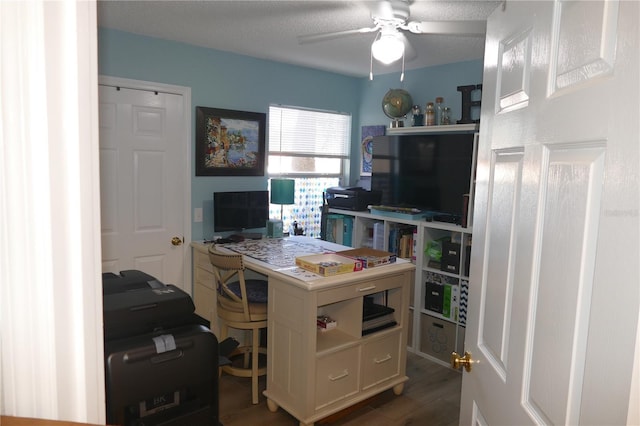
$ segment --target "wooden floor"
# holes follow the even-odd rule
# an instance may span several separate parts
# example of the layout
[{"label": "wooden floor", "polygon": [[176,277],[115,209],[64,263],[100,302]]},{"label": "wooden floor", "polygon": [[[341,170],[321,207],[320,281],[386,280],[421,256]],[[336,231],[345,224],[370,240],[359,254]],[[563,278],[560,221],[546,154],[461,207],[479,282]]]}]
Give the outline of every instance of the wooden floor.
[{"label": "wooden floor", "polygon": [[[391,390],[382,393],[358,405],[356,409],[346,411],[317,422],[316,425],[346,426],[400,426],[419,425],[424,426],[435,425],[449,426],[458,425],[461,384],[461,373],[435,363],[413,354],[408,353],[407,374],[409,380],[405,385],[403,395],[395,396]],[[266,404],[266,398],[261,394],[265,387],[264,376],[260,382],[260,402],[256,405],[251,405],[250,379],[234,377],[223,374],[219,381],[220,407],[220,421],[223,426],[286,426],[299,425],[298,421],[281,408],[275,414],[269,411]]]}]

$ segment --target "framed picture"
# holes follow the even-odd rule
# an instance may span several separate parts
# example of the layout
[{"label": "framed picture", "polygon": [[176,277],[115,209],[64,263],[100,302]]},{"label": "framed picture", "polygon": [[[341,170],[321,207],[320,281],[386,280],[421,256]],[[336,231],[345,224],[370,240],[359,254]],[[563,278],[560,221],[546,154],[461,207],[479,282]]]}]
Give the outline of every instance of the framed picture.
[{"label": "framed picture", "polygon": [[362,136],[361,149],[362,159],[360,176],[371,176],[372,170],[373,141],[373,136],[381,136],[385,135],[385,125],[375,125],[373,126],[362,126]]},{"label": "framed picture", "polygon": [[196,176],[263,176],[265,165],[265,137],[266,113],[247,112],[203,107],[196,107]]}]

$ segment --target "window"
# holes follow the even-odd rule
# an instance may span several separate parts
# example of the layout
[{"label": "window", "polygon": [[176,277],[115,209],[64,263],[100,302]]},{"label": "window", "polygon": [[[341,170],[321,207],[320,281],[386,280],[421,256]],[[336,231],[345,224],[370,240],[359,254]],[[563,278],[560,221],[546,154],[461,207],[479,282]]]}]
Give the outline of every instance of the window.
[{"label": "window", "polygon": [[[339,185],[341,179],[345,174],[345,168],[349,159],[351,128],[351,116],[348,114],[274,105],[270,105],[269,110],[268,155],[268,177],[286,177],[295,179],[295,205],[283,205],[283,218],[285,231],[292,229],[294,220],[305,230],[305,236],[320,237],[321,208],[323,201],[323,193],[326,188]],[[270,217],[280,217],[280,205],[270,205]]]}]

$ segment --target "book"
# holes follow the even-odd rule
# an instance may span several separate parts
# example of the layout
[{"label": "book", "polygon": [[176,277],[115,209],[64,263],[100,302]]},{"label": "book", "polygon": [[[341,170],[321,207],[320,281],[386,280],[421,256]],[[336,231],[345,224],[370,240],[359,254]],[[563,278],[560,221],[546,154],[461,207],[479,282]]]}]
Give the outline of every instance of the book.
[{"label": "book", "polygon": [[442,314],[445,317],[456,321],[458,320],[458,316],[459,290],[458,285],[445,284],[444,287]]},{"label": "book", "polygon": [[413,243],[415,226],[409,225],[398,225],[391,228],[389,234],[389,251],[396,254],[397,256],[402,258],[411,259],[413,251]]}]

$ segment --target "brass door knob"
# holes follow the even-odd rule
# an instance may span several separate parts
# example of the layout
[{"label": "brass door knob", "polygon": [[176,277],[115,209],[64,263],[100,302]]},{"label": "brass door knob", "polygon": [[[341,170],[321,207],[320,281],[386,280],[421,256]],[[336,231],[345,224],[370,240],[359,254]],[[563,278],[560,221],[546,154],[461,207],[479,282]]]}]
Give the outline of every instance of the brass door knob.
[{"label": "brass door knob", "polygon": [[178,237],[173,237],[171,241],[172,245],[177,246],[178,246],[182,245],[183,241],[182,238]]},{"label": "brass door knob", "polygon": [[467,372],[470,372],[472,368],[472,365],[475,361],[471,357],[471,353],[465,350],[465,354],[462,358],[458,353],[454,352],[451,355],[451,367],[458,370],[461,366],[464,367]]}]

